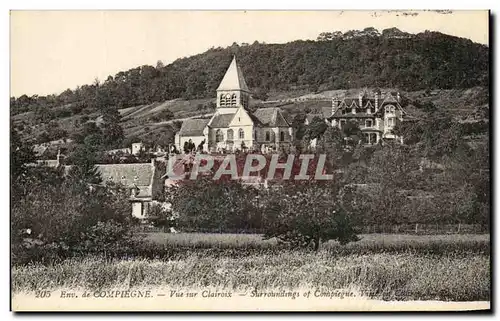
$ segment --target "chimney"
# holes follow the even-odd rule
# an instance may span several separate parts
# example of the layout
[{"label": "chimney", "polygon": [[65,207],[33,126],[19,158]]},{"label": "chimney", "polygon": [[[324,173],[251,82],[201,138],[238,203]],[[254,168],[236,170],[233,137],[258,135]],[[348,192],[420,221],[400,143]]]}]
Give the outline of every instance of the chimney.
[{"label": "chimney", "polygon": [[400,102],[401,98],[400,94],[401,93],[397,92],[397,101]]},{"label": "chimney", "polygon": [[57,163],[56,161],[56,166],[58,167],[63,165],[62,162],[63,158],[64,160],[64,155],[62,155],[60,149],[58,149],[58,152],[56,157]]},{"label": "chimney", "polygon": [[336,112],[338,105],[339,101],[337,96],[336,95],[333,99],[332,97],[332,112],[331,110],[332,115]]},{"label": "chimney", "polygon": [[379,102],[379,93],[377,92],[375,92],[375,112],[379,111],[378,110]]},{"label": "chimney", "polygon": [[363,95],[361,92],[359,95],[359,106],[361,109],[363,100]]}]

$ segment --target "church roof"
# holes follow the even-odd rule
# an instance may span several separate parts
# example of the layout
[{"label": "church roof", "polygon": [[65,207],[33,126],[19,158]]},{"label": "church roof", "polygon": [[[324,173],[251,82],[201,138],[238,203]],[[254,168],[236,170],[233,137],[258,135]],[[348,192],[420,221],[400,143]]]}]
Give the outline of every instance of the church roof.
[{"label": "church roof", "polygon": [[244,78],[242,72],[240,68],[237,64],[235,56],[233,59],[224,76],[217,90],[220,91],[242,90],[243,91],[250,92]]},{"label": "church roof", "polygon": [[210,127],[215,128],[224,128],[229,127],[230,122],[231,122],[234,117],[235,113],[231,113],[227,114],[221,114],[215,115],[210,124]]},{"label": "church roof", "polygon": [[276,107],[270,108],[262,108],[258,109],[254,112],[254,116],[259,120],[259,122],[265,126],[272,127],[289,127],[290,125],[281,113],[281,109]]},{"label": "church roof", "polygon": [[208,123],[210,119],[186,119],[182,124],[181,128],[179,132],[179,136],[204,136],[203,131]]}]

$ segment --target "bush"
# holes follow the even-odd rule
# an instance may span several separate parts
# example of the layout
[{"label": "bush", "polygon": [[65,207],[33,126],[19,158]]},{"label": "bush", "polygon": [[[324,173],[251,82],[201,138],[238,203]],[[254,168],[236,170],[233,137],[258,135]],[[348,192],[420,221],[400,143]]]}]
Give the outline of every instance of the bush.
[{"label": "bush", "polygon": [[59,258],[92,252],[107,252],[129,238],[128,229],[134,222],[131,216],[126,194],[119,186],[95,187],[90,189],[85,180],[84,174],[78,177],[64,177],[61,172],[51,172],[44,168],[34,168],[30,174],[29,178],[22,186],[17,188],[14,197],[16,201],[12,203],[11,227],[12,235],[12,248],[13,262],[20,264],[29,261],[52,261]]},{"label": "bush", "polygon": [[355,232],[352,218],[339,201],[339,192],[334,184],[316,182],[312,181],[301,184],[289,184],[284,187],[283,193],[274,193],[268,194],[268,200],[264,210],[265,224],[264,223],[265,238],[271,238],[275,237],[295,247],[307,247],[313,244],[315,251],[319,250],[320,244],[332,240],[336,240],[343,245],[359,239]]},{"label": "bush", "polygon": [[168,228],[176,226],[176,221],[177,215],[168,207],[167,203],[153,202],[149,209],[149,216],[152,218],[148,220],[156,227]]},{"label": "bush", "polygon": [[180,227],[196,230],[208,229],[223,232],[229,230],[238,230],[243,231],[249,229],[256,229],[260,228],[261,221],[260,212],[256,210],[256,206],[255,202],[257,194],[257,190],[250,188],[245,188],[239,181],[233,180],[224,181],[218,180],[213,180],[208,177],[202,177],[195,180],[187,180],[181,181],[179,185],[171,187],[167,192],[168,197],[174,211],[179,215],[178,222]]}]

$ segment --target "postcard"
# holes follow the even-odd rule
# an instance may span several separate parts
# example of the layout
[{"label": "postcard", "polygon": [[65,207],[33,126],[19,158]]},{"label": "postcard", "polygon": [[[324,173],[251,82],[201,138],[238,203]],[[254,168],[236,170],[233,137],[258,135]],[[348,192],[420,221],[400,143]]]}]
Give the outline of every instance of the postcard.
[{"label": "postcard", "polygon": [[490,204],[490,83],[489,12],[444,10],[366,11],[10,11],[11,47],[10,149],[11,311],[468,311],[491,310]]}]

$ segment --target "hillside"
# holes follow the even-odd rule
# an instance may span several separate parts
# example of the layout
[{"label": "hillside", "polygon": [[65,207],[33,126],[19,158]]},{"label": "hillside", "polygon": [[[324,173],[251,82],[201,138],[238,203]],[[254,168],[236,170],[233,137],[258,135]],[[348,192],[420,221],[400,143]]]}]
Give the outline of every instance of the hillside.
[{"label": "hillside", "polygon": [[[81,86],[74,90],[69,89],[58,95],[11,98],[11,118],[23,137],[37,143],[73,137],[89,120],[100,123],[102,114],[108,110],[118,110],[126,140],[119,145],[125,146],[134,140],[169,142],[179,125],[178,121],[191,117],[209,117],[214,110],[215,90],[223,76],[232,56],[236,55],[250,89],[254,92],[253,106],[280,106],[291,118],[300,111],[312,112],[325,105],[331,104],[328,100],[316,101],[308,99],[318,94],[328,97],[335,95],[355,95],[360,88],[377,88],[398,90],[411,101],[432,102],[436,107],[450,110],[459,119],[467,119],[475,111],[488,105],[488,47],[468,40],[434,32],[427,32],[414,35],[403,33],[394,28],[379,32],[371,27],[361,31],[352,31],[344,33],[321,33],[317,41],[296,41],[285,44],[235,44],[227,48],[213,48],[202,54],[179,59],[168,65],[144,66],[120,72],[102,82]],[[417,107],[413,112],[422,113]]]},{"label": "hillside", "polygon": [[51,108],[70,104],[76,113],[82,110],[110,106],[122,108],[181,98],[188,99],[212,97],[233,55],[237,56],[248,85],[258,97],[268,92],[298,90],[303,89],[312,91],[364,87],[394,87],[408,91],[438,88],[442,89],[465,88],[488,85],[488,47],[465,39],[434,32],[428,32],[411,35],[392,28],[379,32],[371,27],[361,31],[352,31],[343,33],[322,33],[317,41],[296,41],[284,44],[234,44],[227,48],[213,48],[201,54],[179,59],[164,67],[160,61],[156,67],[145,65],[109,76],[104,82],[85,85],[73,90],[69,89],[58,95],[11,98],[11,113],[16,114],[40,108]]}]

